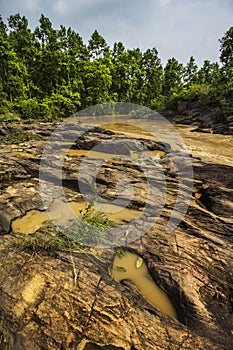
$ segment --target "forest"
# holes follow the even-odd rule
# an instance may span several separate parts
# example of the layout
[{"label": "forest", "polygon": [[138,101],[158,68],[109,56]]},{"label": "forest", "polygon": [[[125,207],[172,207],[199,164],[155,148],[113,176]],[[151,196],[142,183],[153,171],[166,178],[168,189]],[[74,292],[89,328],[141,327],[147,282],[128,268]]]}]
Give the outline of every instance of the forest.
[{"label": "forest", "polygon": [[160,111],[168,109],[175,109],[181,101],[197,101],[203,109],[214,111],[214,118],[224,122],[225,118],[233,113],[233,26],[219,40],[219,63],[205,60],[199,68],[195,59],[192,55],[186,65],[181,63],[174,57],[168,59],[165,65],[162,65],[157,48],[148,48],[144,53],[138,48],[127,50],[122,42],[117,42],[110,48],[104,37],[95,30],[86,45],[78,32],[61,24],[59,29],[54,29],[51,20],[42,14],[37,27],[33,31],[29,27],[27,17],[17,14],[9,16],[7,25],[0,15],[0,119],[13,120],[19,118],[27,120],[34,119],[53,119],[67,117],[80,110],[96,104],[108,102],[125,102],[139,104]]}]

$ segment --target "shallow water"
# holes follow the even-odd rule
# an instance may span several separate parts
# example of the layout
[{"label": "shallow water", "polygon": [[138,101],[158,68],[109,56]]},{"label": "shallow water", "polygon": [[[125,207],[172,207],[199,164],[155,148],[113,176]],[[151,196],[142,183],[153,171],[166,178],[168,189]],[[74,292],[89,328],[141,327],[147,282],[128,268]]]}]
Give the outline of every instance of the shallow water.
[{"label": "shallow water", "polygon": [[[68,156],[75,157],[85,157],[83,156],[90,158],[99,159],[112,160],[121,158],[121,155],[114,154],[89,150],[83,150],[67,149],[63,149],[64,152],[67,153]],[[159,158],[166,154],[165,153],[165,152],[158,150],[152,150],[154,151],[150,151],[142,152],[154,158],[155,157]],[[135,153],[132,152],[130,155],[131,159],[133,159],[136,157]]]},{"label": "shallow water", "polygon": [[194,157],[200,157],[204,161],[228,165],[233,166],[233,146],[232,148],[233,140],[233,135],[226,135],[206,133],[196,132],[190,132],[194,127],[189,127],[177,126],[177,129],[182,137],[187,146],[187,151],[191,153]]},{"label": "shallow water", "polygon": [[32,234],[42,227],[43,223],[44,223],[49,220],[49,217],[46,211],[32,210],[28,212],[27,213],[27,214],[22,217],[17,219],[12,222],[12,228],[13,232],[18,233]]},{"label": "shallow water", "polygon": [[[100,127],[111,130],[117,133],[121,136],[133,137],[137,138],[142,137],[151,139],[157,141],[162,141],[171,144],[173,149],[186,149],[188,153],[192,154],[195,157],[199,157],[204,161],[228,165],[233,166],[233,135],[226,135],[197,132],[192,132],[196,127],[192,126],[178,125],[173,125],[165,120],[160,122],[154,120],[136,119],[120,116],[107,116],[109,117],[94,118],[95,121],[91,122],[91,117],[84,120],[88,123],[95,125],[98,123]],[[178,136],[176,137],[175,132]]]},{"label": "shallow water", "polygon": [[84,156],[89,158],[100,159],[107,159],[105,160],[117,158],[117,156],[116,154],[112,154],[108,153],[100,152],[90,150],[83,150],[67,149],[63,149],[63,151],[67,153],[68,156],[75,157],[80,157]]},{"label": "shallow water", "polygon": [[[49,215],[46,211],[32,210],[26,213],[23,217],[18,218],[12,222],[12,228],[13,232],[18,233],[31,234],[35,232],[42,227],[45,222],[51,220]],[[84,201],[82,202],[69,202],[68,208],[61,204],[57,205],[56,202],[51,206],[50,211],[54,211],[53,212],[54,223],[60,226],[67,226],[68,221],[74,218],[73,214],[78,218],[80,218],[88,203]],[[106,204],[96,203],[94,206],[94,210],[103,212],[109,218],[113,220],[117,224],[122,224],[126,222],[129,222],[137,218],[141,213],[140,211],[126,208],[118,206],[111,204]]]},{"label": "shallow water", "polygon": [[113,264],[111,271],[111,274],[115,281],[119,282],[123,280],[130,280],[139,290],[143,295],[151,304],[164,313],[177,319],[177,314],[175,309],[170,299],[166,293],[160,288],[156,284],[151,277],[144,261],[143,261],[141,266],[138,269],[136,266],[137,261],[139,257],[138,255],[128,252],[122,257],[115,256]]},{"label": "shallow water", "polygon": [[21,157],[26,157],[31,158],[35,157],[34,154],[29,153],[21,151],[14,151],[11,153],[18,155],[23,156]]}]

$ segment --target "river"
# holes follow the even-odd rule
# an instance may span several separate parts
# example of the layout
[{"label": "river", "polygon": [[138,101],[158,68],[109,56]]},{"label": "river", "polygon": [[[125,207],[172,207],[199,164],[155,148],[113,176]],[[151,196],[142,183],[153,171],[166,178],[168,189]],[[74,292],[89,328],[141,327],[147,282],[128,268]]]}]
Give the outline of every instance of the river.
[{"label": "river", "polygon": [[98,124],[100,127],[108,129],[120,134],[121,133],[128,137],[134,137],[138,138],[140,137],[152,139],[160,141],[164,141],[172,145],[172,148],[180,149],[185,148],[193,157],[197,157],[204,161],[228,165],[233,167],[233,136],[229,135],[213,134],[209,132],[198,132],[194,131],[196,127],[195,126],[173,125],[166,121],[159,122],[152,120],[127,118],[122,116],[117,116],[115,117],[110,116],[106,117],[97,117],[81,118],[84,123],[93,125]]}]

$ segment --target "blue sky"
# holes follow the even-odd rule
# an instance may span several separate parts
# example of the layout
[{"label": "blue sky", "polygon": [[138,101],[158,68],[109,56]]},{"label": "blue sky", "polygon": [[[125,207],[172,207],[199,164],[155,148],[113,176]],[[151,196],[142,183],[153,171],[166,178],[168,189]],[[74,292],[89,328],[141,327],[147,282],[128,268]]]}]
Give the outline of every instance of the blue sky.
[{"label": "blue sky", "polygon": [[126,48],[133,48],[138,47],[143,51],[149,48],[156,47],[164,64],[168,58],[174,57],[185,64],[193,54],[200,66],[204,60],[219,61],[219,40],[233,24],[233,0],[228,0],[0,0],[0,12],[5,22],[11,14],[19,13],[26,16],[29,21],[29,26],[33,28],[38,25],[38,19],[42,13],[51,20],[55,28],[59,28],[60,24],[73,27],[82,37],[86,43],[96,28],[111,46],[115,41],[122,41]]}]

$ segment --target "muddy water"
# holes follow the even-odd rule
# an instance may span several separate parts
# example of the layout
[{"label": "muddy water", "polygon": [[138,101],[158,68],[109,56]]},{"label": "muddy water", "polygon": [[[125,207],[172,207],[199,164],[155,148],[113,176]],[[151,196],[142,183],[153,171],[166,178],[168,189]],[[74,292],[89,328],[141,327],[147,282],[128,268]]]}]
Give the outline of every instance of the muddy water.
[{"label": "muddy water", "polygon": [[[18,233],[31,234],[35,232],[42,227],[45,222],[51,220],[49,214],[45,211],[31,210],[24,216],[13,221],[12,226],[13,232]],[[106,204],[96,203],[94,206],[94,210],[104,212],[107,217],[113,220],[117,224],[121,224],[132,221],[138,217],[141,213],[140,211],[126,208],[110,204]],[[60,226],[66,226],[70,219],[74,219],[73,214],[78,218],[80,218],[87,205],[88,204],[84,201],[80,202],[69,202],[69,207],[67,208],[62,205],[57,205],[55,202],[50,209],[54,211],[53,217],[54,219],[54,223]]]},{"label": "muddy water", "polygon": [[119,157],[115,154],[113,154],[101,152],[85,150],[65,149],[64,149],[62,150],[68,154],[66,155],[73,157],[71,156],[80,157],[85,156],[85,157],[97,159],[104,159],[108,160],[109,159],[114,159]]},{"label": "muddy water", "polygon": [[[196,127],[192,126],[174,125],[175,129],[181,137],[181,141],[189,153],[195,157],[199,157],[204,161],[205,161],[233,166],[233,135],[225,135],[197,132],[192,132]],[[154,120],[138,119],[133,119],[126,116],[106,116],[108,117],[94,118],[90,117],[84,118],[84,122],[94,125],[98,124],[100,127],[114,131],[120,137],[126,136],[132,138],[137,138],[141,137],[151,139],[157,141],[164,141],[170,143],[173,149],[180,149],[180,147],[177,148],[174,140],[171,134],[171,128],[169,128],[167,123],[152,121]],[[82,123],[82,118],[79,119]]]},{"label": "muddy water", "polygon": [[[121,155],[112,154],[108,153],[100,152],[90,150],[83,150],[67,149],[63,149],[63,151],[67,153],[68,156],[80,157],[84,156],[89,158],[100,159],[110,160],[113,159],[117,159],[121,158]],[[159,158],[163,156],[165,153],[165,152],[157,150],[153,150],[155,151],[149,151],[143,152],[150,156],[154,158],[155,157]],[[137,156],[133,153],[130,155],[131,159],[133,159]]]},{"label": "muddy water", "polygon": [[115,281],[119,282],[123,280],[129,280],[136,285],[139,290],[150,303],[164,313],[177,319],[177,314],[175,309],[171,301],[166,293],[160,289],[152,279],[149,273],[146,265],[144,261],[137,266],[138,259],[140,259],[138,255],[128,252],[124,256],[120,257],[116,256],[114,259],[113,265],[111,271],[112,276]]},{"label": "muddy water", "polygon": [[224,135],[207,133],[193,132],[190,131],[194,129],[191,127],[177,126],[177,129],[182,137],[187,146],[187,150],[195,157],[200,157],[204,161],[212,162],[222,164],[233,166],[233,146],[232,148],[233,140],[233,135]]},{"label": "muddy water", "polygon": [[33,158],[35,156],[33,154],[21,151],[13,151],[12,153],[16,155],[19,155],[23,157]]},{"label": "muddy water", "polygon": [[111,130],[115,132],[123,133],[125,135],[118,135],[121,136],[126,136],[130,138],[136,138],[141,137],[155,141],[159,141],[159,139],[148,130],[143,126],[145,126],[144,121],[140,120],[134,121],[134,123],[133,124],[131,119],[126,119],[120,118],[122,122],[109,123],[105,123],[101,125],[102,128]]},{"label": "muddy water", "polygon": [[[204,161],[216,163],[229,165],[233,166],[233,135],[221,135],[208,133],[194,132],[190,131],[195,127],[176,125],[175,128],[179,133],[183,140],[187,150],[190,153],[195,157],[200,157]],[[161,128],[161,130],[154,125],[153,121],[149,120],[150,121],[140,121],[136,124],[142,128],[150,129],[152,133],[156,133],[156,135],[159,139],[159,134],[164,135],[162,134],[167,132]],[[114,132],[114,127],[118,131],[124,132],[124,124],[115,126],[114,125],[110,126]],[[135,131],[131,135],[138,137],[139,135]],[[128,134],[128,130],[126,126],[126,131]],[[166,134],[166,138],[170,136]],[[141,138],[142,136],[141,132],[140,134]]]},{"label": "muddy water", "polygon": [[22,233],[31,234],[35,232],[40,228],[42,227],[43,223],[49,220],[49,217],[47,213],[48,212],[36,210],[31,210],[25,215],[21,218],[14,220],[12,224],[12,228],[13,232],[18,233]]},{"label": "muddy water", "polygon": [[[129,222],[137,218],[141,213],[140,211],[126,208],[110,204],[95,203],[93,207],[96,211],[102,212],[109,218],[113,220],[118,224],[122,224],[126,222]],[[54,203],[50,210],[52,210],[56,213],[55,222],[60,225],[65,225],[68,220],[73,218],[73,212],[77,217],[81,217],[82,213],[80,213],[80,209],[83,213],[87,205],[87,202],[83,201],[81,202],[69,202],[69,206],[70,207],[66,208],[62,205]]]}]

